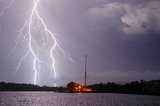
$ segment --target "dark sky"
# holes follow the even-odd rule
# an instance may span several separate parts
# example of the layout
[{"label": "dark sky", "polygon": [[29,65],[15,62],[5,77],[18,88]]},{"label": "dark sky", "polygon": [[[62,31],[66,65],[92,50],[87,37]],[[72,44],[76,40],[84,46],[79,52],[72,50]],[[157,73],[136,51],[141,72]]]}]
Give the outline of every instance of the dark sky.
[{"label": "dark sky", "polygon": [[[40,0],[37,10],[45,22],[49,30],[54,33],[59,44],[65,51],[69,53],[76,63],[69,61],[60,51],[56,51],[55,58],[55,64],[57,75],[56,79],[53,79],[50,72],[46,69],[42,69],[39,73],[37,84],[42,85],[53,85],[53,81],[58,85],[66,85],[67,82],[74,81],[83,84],[84,82],[84,55],[88,54],[88,73],[87,82],[88,84],[111,81],[120,82],[124,82],[144,79],[145,80],[160,79],[160,0]],[[28,46],[26,42],[19,44],[14,52],[7,58],[7,54],[14,48],[16,38],[19,33],[19,29],[24,25],[25,21],[30,15],[33,5],[33,0],[15,0],[11,8],[7,8],[2,15],[2,9],[9,5],[12,0],[1,0],[0,3],[0,70],[0,81],[24,83],[33,83],[34,72],[33,69],[33,56],[30,54],[26,57],[22,63],[18,72],[14,73],[20,59],[25,53]],[[40,35],[35,33],[38,40]]]}]

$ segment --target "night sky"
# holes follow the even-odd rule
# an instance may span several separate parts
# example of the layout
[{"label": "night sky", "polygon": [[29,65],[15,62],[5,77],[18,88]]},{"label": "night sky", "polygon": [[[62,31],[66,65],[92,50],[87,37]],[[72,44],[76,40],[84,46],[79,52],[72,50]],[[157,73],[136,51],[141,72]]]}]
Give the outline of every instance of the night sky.
[{"label": "night sky", "polygon": [[[86,53],[88,55],[87,68],[88,68],[87,79],[87,84],[113,81],[116,82],[126,82],[144,79],[145,80],[160,79],[160,0],[40,0],[37,10],[45,22],[49,30],[53,32],[59,44],[65,51],[69,53],[72,58],[75,62],[68,60],[60,51],[56,50],[54,55],[55,59],[55,64],[57,76],[55,79],[51,76],[51,72],[44,68],[39,72],[37,83],[39,85],[52,85],[54,81],[57,86],[62,85],[66,85],[68,82],[73,81],[83,84],[84,82],[84,57]],[[0,0],[0,81],[20,83],[33,83],[34,72],[32,65],[33,56],[30,54],[25,58],[20,67],[18,72],[14,73],[19,62],[25,53],[28,46],[26,42],[23,42],[18,45],[14,52],[7,57],[8,53],[15,47],[15,40],[19,32],[20,28],[24,25],[25,21],[30,15],[33,5],[33,0],[15,0],[11,8],[7,8],[2,15],[2,9],[7,6],[8,6],[11,0]],[[40,39],[40,33],[34,33],[36,39]],[[35,32],[38,25],[34,25]]]}]

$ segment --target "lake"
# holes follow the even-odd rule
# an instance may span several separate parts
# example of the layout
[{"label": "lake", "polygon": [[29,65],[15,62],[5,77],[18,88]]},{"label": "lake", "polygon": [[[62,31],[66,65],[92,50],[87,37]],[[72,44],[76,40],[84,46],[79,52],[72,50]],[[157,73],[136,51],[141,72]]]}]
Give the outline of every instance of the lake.
[{"label": "lake", "polygon": [[45,92],[0,92],[0,106],[160,106],[160,96],[154,96],[138,95],[124,94],[106,93],[63,93]]}]

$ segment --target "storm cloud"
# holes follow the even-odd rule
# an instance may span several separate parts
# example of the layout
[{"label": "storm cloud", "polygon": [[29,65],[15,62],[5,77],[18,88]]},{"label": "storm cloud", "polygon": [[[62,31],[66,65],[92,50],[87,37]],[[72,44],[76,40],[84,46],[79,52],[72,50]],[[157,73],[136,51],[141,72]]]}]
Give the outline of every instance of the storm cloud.
[{"label": "storm cloud", "polygon": [[[136,1],[130,0],[69,0],[45,0],[40,2],[38,11],[47,24],[49,29],[55,33],[59,43],[63,49],[70,53],[72,57],[76,62],[76,64],[73,63],[60,56],[57,56],[56,61],[57,76],[56,81],[57,85],[64,85],[70,81],[75,81],[83,84],[84,66],[84,55],[88,54],[88,84],[112,81],[121,81],[119,82],[138,80],[142,79],[147,80],[156,79],[160,77],[160,11],[160,0],[140,0]],[[15,43],[14,40],[18,33],[18,29],[23,25],[25,20],[28,16],[33,5],[31,0],[16,0],[11,8],[6,10],[4,15],[0,16],[0,46],[1,50],[0,55],[0,81],[6,81],[21,82],[32,83],[33,78],[31,56],[23,62],[19,72],[12,76],[12,74],[20,58],[25,51],[25,44],[21,45],[15,53],[10,56],[8,60],[5,60],[6,54],[13,48]],[[39,79],[40,80],[39,85],[52,85],[53,81],[47,72],[41,72],[43,73]],[[9,3],[9,0],[5,1]]]}]

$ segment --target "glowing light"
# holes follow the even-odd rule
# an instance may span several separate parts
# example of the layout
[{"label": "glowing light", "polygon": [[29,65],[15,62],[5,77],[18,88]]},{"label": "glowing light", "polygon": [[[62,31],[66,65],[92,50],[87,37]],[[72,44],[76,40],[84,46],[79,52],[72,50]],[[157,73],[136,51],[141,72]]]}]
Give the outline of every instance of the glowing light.
[{"label": "glowing light", "polygon": [[[27,50],[25,54],[21,58],[14,73],[12,74],[15,74],[19,69],[22,63],[26,57],[30,54],[33,56],[33,61],[32,59],[34,74],[34,78],[33,83],[36,84],[37,84],[37,78],[42,66],[42,64],[49,68],[50,70],[51,72],[52,70],[54,81],[55,79],[57,75],[56,71],[55,64],[54,52],[56,48],[62,52],[65,57],[66,58],[72,62],[76,63],[75,62],[67,52],[61,48],[57,41],[57,40],[52,32],[48,29],[46,24],[42,18],[39,14],[38,8],[37,8],[40,1],[41,0],[33,0],[33,5],[32,10],[29,17],[25,22],[23,26],[20,28],[19,33],[15,41],[16,41],[16,45],[13,49],[8,55],[12,54],[15,51],[19,44],[22,44],[22,42],[27,42],[28,49]],[[36,32],[34,28],[36,26],[39,34],[40,33],[37,38],[41,37],[42,40],[39,45],[34,37],[38,35],[32,32]],[[46,55],[48,54],[48,56],[51,60],[51,62],[50,63],[45,60],[42,55],[42,52],[44,52],[44,50]],[[10,5],[6,7],[2,10],[2,15],[5,10],[11,7],[14,1],[15,0],[10,1]],[[49,48],[45,51],[44,48]],[[35,23],[38,22],[37,27]],[[55,82],[54,82],[54,86],[56,86]],[[39,36],[40,35],[42,36]]]},{"label": "glowing light", "polygon": [[70,90],[73,90],[70,92],[79,92],[77,93],[82,92],[93,92],[93,89],[89,87],[88,87],[78,84],[75,83],[73,87],[74,88]]}]

